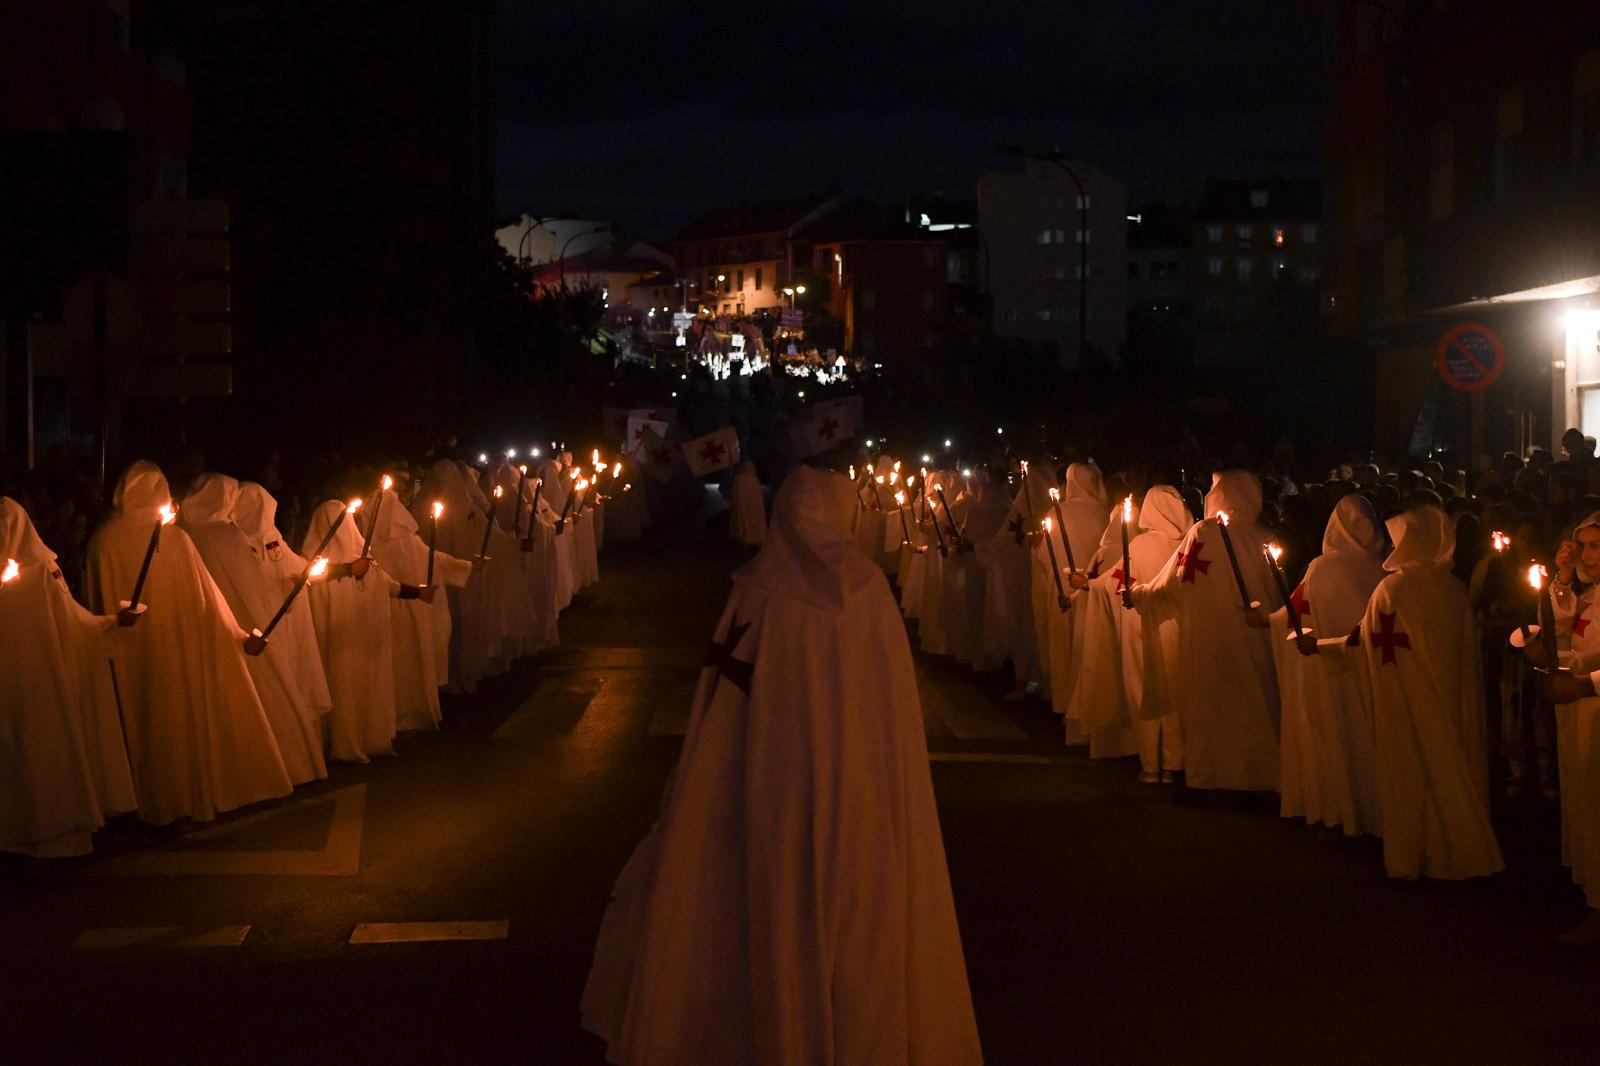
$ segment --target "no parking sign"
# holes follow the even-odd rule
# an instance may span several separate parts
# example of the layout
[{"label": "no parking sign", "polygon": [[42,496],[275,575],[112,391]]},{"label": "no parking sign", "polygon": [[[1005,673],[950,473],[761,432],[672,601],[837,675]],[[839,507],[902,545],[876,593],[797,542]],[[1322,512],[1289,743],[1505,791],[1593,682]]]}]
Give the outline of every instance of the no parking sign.
[{"label": "no parking sign", "polygon": [[1481,391],[1495,382],[1502,373],[1505,363],[1505,349],[1500,337],[1489,327],[1476,323],[1464,323],[1451,328],[1442,337],[1435,351],[1435,366],[1448,385],[1456,389],[1467,392]]}]

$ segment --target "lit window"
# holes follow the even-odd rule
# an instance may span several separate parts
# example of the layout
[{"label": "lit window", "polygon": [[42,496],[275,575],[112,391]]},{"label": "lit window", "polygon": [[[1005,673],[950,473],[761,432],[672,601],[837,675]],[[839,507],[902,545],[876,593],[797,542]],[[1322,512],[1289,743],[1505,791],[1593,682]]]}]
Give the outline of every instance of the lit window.
[{"label": "lit window", "polygon": [[1090,243],[1092,236],[1092,231],[1081,229],[1076,231],[1076,243],[1081,244],[1086,244]]},{"label": "lit window", "polygon": [[1207,226],[1207,240],[1213,243],[1219,243],[1223,240],[1224,232],[1223,226],[1219,224],[1212,224]]},{"label": "lit window", "polygon": [[1084,211],[1091,209],[1091,198],[1088,194],[1076,197],[1076,206],[1077,210]]},{"label": "lit window", "polygon": [[1264,189],[1255,189],[1250,191],[1249,197],[1250,207],[1258,209],[1265,208],[1268,204],[1269,198],[1268,191]]},{"label": "lit window", "polygon": [[1272,242],[1275,247],[1283,247],[1286,242],[1286,227],[1282,225],[1274,225],[1272,228]]},{"label": "lit window", "polygon": [[1051,320],[1052,314],[1050,308],[1039,308],[1036,312],[1036,316],[1038,320],[1047,322]]},{"label": "lit window", "polygon": [[1048,229],[1042,229],[1038,235],[1037,242],[1042,245],[1047,245],[1051,243],[1052,237],[1052,231]]},{"label": "lit window", "polygon": [[1220,276],[1223,272],[1224,262],[1222,256],[1209,256],[1206,261],[1207,273],[1212,276]]}]

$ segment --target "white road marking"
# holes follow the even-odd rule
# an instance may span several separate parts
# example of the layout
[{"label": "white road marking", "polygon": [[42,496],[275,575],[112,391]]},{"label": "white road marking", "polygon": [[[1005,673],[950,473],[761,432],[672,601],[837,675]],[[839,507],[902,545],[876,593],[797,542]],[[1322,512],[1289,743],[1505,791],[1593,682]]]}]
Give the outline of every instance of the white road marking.
[{"label": "white road marking", "polygon": [[71,950],[102,950],[134,947],[240,947],[253,927],[245,925],[183,927],[179,926],[163,926],[91,929],[83,931],[71,946]]},{"label": "white road marking", "polygon": [[505,940],[509,933],[509,920],[491,921],[361,923],[356,925],[348,941],[352,945],[390,943]]}]

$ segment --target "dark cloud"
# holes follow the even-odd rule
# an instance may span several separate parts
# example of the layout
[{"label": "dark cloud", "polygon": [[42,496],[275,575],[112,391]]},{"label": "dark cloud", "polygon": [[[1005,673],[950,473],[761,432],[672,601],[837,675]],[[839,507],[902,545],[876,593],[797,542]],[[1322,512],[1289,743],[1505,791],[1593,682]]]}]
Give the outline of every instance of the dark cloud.
[{"label": "dark cloud", "polygon": [[1306,171],[1315,165],[1322,87],[1321,4],[1288,0],[1089,0],[1073,3],[852,4],[697,6],[610,4],[553,5],[541,0],[502,0],[498,63],[499,191],[502,207],[583,211],[645,231],[668,232],[708,204],[805,193],[837,180],[850,192],[884,198],[934,191],[967,196],[996,142],[1062,148],[1126,178],[1136,198],[1191,195],[1205,175]]}]

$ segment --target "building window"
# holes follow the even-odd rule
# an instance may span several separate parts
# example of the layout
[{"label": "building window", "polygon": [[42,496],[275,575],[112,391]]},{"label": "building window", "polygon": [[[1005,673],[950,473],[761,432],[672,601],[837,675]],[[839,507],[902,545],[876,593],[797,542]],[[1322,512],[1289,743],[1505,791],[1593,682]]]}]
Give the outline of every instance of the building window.
[{"label": "building window", "polygon": [[1042,245],[1047,245],[1051,243],[1052,237],[1052,231],[1048,229],[1044,229],[1038,232],[1037,242]]},{"label": "building window", "polygon": [[763,268],[757,267],[754,272],[754,285],[755,291],[760,292],[763,286]]},{"label": "building window", "polygon": [[1237,259],[1236,264],[1237,277],[1241,281],[1249,281],[1252,273],[1252,259],[1242,257]]},{"label": "building window", "polygon": [[[1140,271],[1138,261],[1130,260],[1129,265],[1128,278],[1131,280],[1139,280],[1140,276]],[[1158,264],[1153,264],[1152,278],[1155,276],[1154,269]]]},{"label": "building window", "polygon": [[1017,309],[1013,307],[1007,307],[1004,312],[1004,321],[1011,323],[1015,323],[1018,319]]},{"label": "building window", "polygon": [[1523,94],[1520,87],[1512,87],[1502,92],[1497,100],[1495,113],[1494,194],[1497,199],[1507,197],[1516,181],[1523,130]]},{"label": "building window", "polygon": [[1075,268],[1074,275],[1076,280],[1086,280],[1092,276],[1092,272],[1088,266],[1080,263]]},{"label": "building window", "polygon": [[1086,195],[1076,197],[1076,209],[1080,211],[1086,211],[1091,209],[1091,196]]},{"label": "building window", "polygon": [[875,289],[862,289],[860,296],[860,308],[864,310],[871,310],[875,309],[876,303]]},{"label": "building window", "polygon": [[1078,244],[1087,244],[1091,242],[1092,235],[1092,231],[1085,229],[1081,229],[1076,231],[1075,237]]},{"label": "building window", "polygon": [[1435,122],[1429,132],[1429,217],[1433,222],[1448,218],[1453,214],[1453,169],[1454,157],[1453,126],[1450,121]]},{"label": "building window", "polygon": [[1268,190],[1263,189],[1252,189],[1249,194],[1249,202],[1251,207],[1255,209],[1262,209],[1268,206],[1269,198]]},{"label": "building window", "polygon": [[1058,210],[1064,210],[1066,205],[1065,198],[1061,197],[1054,198],[1054,207]]},{"label": "building window", "polygon": [[1224,227],[1219,224],[1210,224],[1206,229],[1208,241],[1212,243],[1219,243],[1223,240],[1224,232]]},{"label": "building window", "polygon": [[1318,240],[1318,225],[1315,223],[1306,223],[1301,226],[1302,242],[1309,244],[1315,244]]},{"label": "building window", "polygon": [[1215,295],[1206,296],[1203,305],[1203,311],[1205,320],[1211,323],[1216,323],[1221,321],[1223,313],[1223,306],[1221,298]]},{"label": "building window", "polygon": [[739,269],[736,274],[737,283],[736,287],[741,291],[744,289],[745,279],[745,273],[743,269]]},{"label": "building window", "polygon": [[1309,284],[1314,284],[1319,280],[1320,276],[1319,268],[1315,266],[1302,266],[1299,271],[1299,278],[1302,283]]},{"label": "building window", "polygon": [[1065,231],[1057,228],[1054,232],[1054,240],[1056,244],[1065,244]]},{"label": "building window", "polygon": [[1052,317],[1052,311],[1048,308],[1040,308],[1036,310],[1036,316],[1038,320],[1046,322],[1050,321]]},{"label": "building window", "polygon": [[1600,49],[1595,49],[1580,57],[1575,63],[1573,89],[1573,145],[1575,166],[1581,171],[1600,170]]},{"label": "building window", "polygon": [[1066,280],[1066,270],[1064,266],[1059,266],[1054,269],[1053,275],[1056,280],[1062,281]]},{"label": "building window", "polygon": [[1220,276],[1223,272],[1224,262],[1222,256],[1209,256],[1206,261],[1207,273],[1211,276]]},{"label": "building window", "polygon": [[1235,322],[1251,318],[1254,312],[1252,295],[1249,290],[1241,290],[1234,298],[1234,316]]},{"label": "building window", "polygon": [[1286,242],[1287,229],[1284,225],[1278,224],[1272,225],[1272,242],[1275,247],[1283,247]]},{"label": "building window", "polygon": [[935,308],[935,292],[931,289],[923,289],[921,295],[921,303],[923,311],[933,311]]},{"label": "building window", "polygon": [[1241,247],[1248,247],[1253,237],[1253,229],[1251,225],[1247,223],[1237,225],[1236,234]]}]

